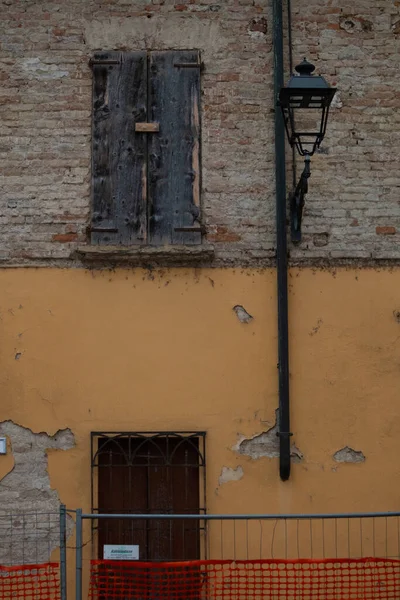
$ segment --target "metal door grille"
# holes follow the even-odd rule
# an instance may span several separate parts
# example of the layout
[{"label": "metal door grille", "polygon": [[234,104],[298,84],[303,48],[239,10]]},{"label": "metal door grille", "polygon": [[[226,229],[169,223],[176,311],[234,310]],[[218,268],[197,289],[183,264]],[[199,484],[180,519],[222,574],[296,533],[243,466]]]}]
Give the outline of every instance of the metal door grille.
[{"label": "metal door grille", "polygon": [[[92,495],[92,513],[115,514],[206,514],[205,480],[205,432],[93,432],[91,437]],[[188,559],[199,558],[202,523],[190,521],[172,524],[152,520],[144,521],[130,521],[115,519],[107,519],[94,524],[93,534],[97,533],[98,555],[102,558],[104,544],[139,544],[142,558],[153,560],[171,559],[184,553]]]}]

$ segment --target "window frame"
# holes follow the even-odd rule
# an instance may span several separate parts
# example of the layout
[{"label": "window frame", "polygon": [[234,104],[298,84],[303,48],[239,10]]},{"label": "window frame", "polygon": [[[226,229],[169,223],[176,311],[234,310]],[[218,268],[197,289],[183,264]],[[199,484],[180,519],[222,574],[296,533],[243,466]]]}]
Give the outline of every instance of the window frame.
[{"label": "window frame", "polygon": [[[125,431],[93,431],[91,435],[91,514],[98,514],[99,508],[99,471],[101,458],[102,441],[109,441],[118,443],[118,439],[128,440],[128,453],[124,452],[124,464],[110,464],[111,468],[119,469],[133,467],[147,467],[147,472],[156,465],[148,460],[147,464],[140,460],[135,463],[135,458],[143,459],[143,455],[139,455],[139,449],[148,442],[156,447],[158,440],[166,441],[167,451],[162,458],[166,460],[157,464],[158,466],[171,468],[194,467],[198,468],[198,502],[199,506],[196,514],[206,514],[206,431],[145,431],[141,432]],[[196,448],[198,460],[195,464],[177,464],[173,462],[174,455],[180,444],[190,444],[191,449]],[[199,537],[198,541],[201,554],[207,553],[206,534],[206,521],[200,520],[196,525]],[[92,556],[96,557],[99,530],[98,521],[91,520],[92,532]],[[131,452],[132,445],[129,440],[134,440],[139,442],[139,448]],[[148,503],[145,514],[153,514]],[[173,440],[169,451],[168,440]],[[120,514],[133,514],[128,512]],[[172,512],[172,507],[167,513]],[[144,443],[140,444],[140,439]]]}]

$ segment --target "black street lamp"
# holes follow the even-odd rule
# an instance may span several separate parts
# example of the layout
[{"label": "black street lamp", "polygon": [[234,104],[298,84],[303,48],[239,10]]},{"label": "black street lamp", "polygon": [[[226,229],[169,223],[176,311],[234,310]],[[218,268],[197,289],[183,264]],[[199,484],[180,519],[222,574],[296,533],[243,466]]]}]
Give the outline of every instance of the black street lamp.
[{"label": "black street lamp", "polygon": [[322,76],[313,75],[315,67],[305,59],[295,69],[298,74],[292,75],[287,86],[281,89],[279,95],[279,103],[281,107],[288,139],[291,146],[296,148],[300,155],[305,157],[305,167],[296,188],[290,197],[291,224],[292,242],[301,242],[301,222],[304,203],[304,197],[308,190],[308,179],[311,173],[310,168],[310,158],[319,147],[325,135],[330,105],[337,89],[331,87]]}]

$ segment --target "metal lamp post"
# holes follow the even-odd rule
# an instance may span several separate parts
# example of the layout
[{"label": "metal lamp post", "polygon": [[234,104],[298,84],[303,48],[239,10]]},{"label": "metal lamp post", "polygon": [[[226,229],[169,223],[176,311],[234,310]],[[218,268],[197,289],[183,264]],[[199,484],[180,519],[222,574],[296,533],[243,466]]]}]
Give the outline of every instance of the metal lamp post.
[{"label": "metal lamp post", "polygon": [[316,67],[304,59],[295,69],[297,74],[291,76],[288,85],[280,90],[279,101],[282,111],[289,144],[297,149],[300,155],[304,156],[305,166],[299,181],[294,191],[290,197],[291,231],[292,242],[301,242],[301,226],[302,212],[304,205],[304,197],[308,190],[308,179],[311,173],[310,168],[310,158],[319,147],[325,135],[330,105],[336,92],[336,88],[332,88],[322,76],[312,75]]}]

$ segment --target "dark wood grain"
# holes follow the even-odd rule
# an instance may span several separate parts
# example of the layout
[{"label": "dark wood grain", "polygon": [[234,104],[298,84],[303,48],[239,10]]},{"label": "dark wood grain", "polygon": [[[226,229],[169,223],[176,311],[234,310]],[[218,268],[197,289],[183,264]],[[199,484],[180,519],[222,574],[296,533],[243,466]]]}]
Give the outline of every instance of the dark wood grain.
[{"label": "dark wood grain", "polygon": [[[149,216],[150,240],[152,244],[201,244],[201,233],[188,230],[176,232],[176,228],[198,227],[200,215],[200,80],[199,55],[197,51],[151,52],[149,64],[149,121],[160,123],[160,132],[148,138],[149,150]],[[174,64],[184,63],[186,68],[179,68]],[[187,67],[187,63],[193,63],[193,68]]]},{"label": "dark wood grain", "polygon": [[[93,180],[92,243],[129,245],[147,243],[147,170],[146,157],[147,143],[146,134],[135,133],[135,121],[147,121],[147,57],[145,52],[130,53],[105,52],[94,55],[93,72],[93,155],[92,174]],[[120,64],[101,64],[101,60],[109,61],[117,60]]]},{"label": "dark wood grain", "polygon": [[[200,481],[198,459],[198,440],[192,440],[190,444],[174,439],[159,438],[156,445],[151,443],[147,444],[140,439],[117,438],[99,442],[98,505],[100,513],[111,513],[127,514],[138,513],[161,514],[199,514]],[[140,548],[140,559],[145,560],[169,560],[196,559],[200,558],[200,541],[199,522],[188,519],[175,521],[155,519],[144,520],[110,519],[99,519],[98,524],[98,556],[102,558],[105,544],[138,544]],[[139,450],[134,461],[127,460],[129,453]],[[167,463],[162,456],[171,455],[171,460]]]},{"label": "dark wood grain", "polygon": [[[130,467],[125,457],[129,454],[128,438],[117,438],[114,444],[111,437],[110,441],[104,440],[99,441],[98,496],[98,512],[107,514],[120,513],[125,514],[146,512],[148,504],[147,499],[147,465],[138,464]],[[99,519],[98,524],[98,557],[103,558],[105,544],[138,544],[142,553],[141,558],[146,557],[143,553],[147,543],[146,522],[139,520],[113,519]]]}]

